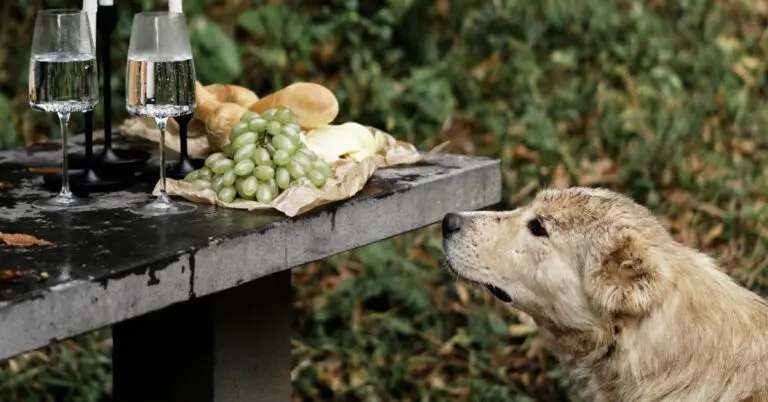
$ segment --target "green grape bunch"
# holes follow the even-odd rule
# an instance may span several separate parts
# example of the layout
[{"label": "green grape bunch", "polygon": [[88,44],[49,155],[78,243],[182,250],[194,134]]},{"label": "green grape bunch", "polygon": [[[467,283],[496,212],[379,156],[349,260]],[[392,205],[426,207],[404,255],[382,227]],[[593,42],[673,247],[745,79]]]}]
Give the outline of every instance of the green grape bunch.
[{"label": "green grape bunch", "polygon": [[287,108],[265,110],[260,114],[253,112],[246,112],[232,129],[229,135],[229,143],[220,151],[208,156],[203,167],[187,175],[184,180],[195,184],[201,188],[214,190],[219,201],[230,203],[236,200],[255,200],[261,203],[269,203],[302,178],[306,178],[315,188],[322,188],[332,176],[331,168],[300,141],[300,128],[293,120],[291,111]]}]

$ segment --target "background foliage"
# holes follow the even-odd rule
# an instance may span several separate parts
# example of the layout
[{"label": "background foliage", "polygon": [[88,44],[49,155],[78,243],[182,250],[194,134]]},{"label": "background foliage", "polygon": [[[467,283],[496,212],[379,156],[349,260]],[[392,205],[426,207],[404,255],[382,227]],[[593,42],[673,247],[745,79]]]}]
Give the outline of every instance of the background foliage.
[{"label": "background foliage", "polygon": [[[725,269],[752,288],[764,291],[768,266],[768,175],[762,171],[768,153],[766,83],[768,2],[764,0],[492,0],[353,0],[305,1],[186,0],[185,6],[201,82],[234,82],[266,94],[293,81],[310,80],[332,87],[341,103],[340,121],[366,122],[426,148],[451,138],[455,152],[490,155],[503,159],[504,208],[526,201],[542,186],[599,185],[622,191],[654,209],[681,241],[717,256]],[[296,400],[401,401],[547,401],[570,400],[569,386],[529,322],[482,293],[455,283],[438,265],[442,249],[437,231],[427,229],[294,270],[294,382]],[[110,387],[109,332],[89,335],[8,361],[0,372],[0,400],[106,401]],[[52,136],[52,117],[30,111],[26,103],[26,61],[36,9],[79,5],[78,1],[3,1],[0,33],[0,146],[16,146]],[[144,1],[121,2],[121,16],[113,43],[113,82],[116,116],[123,116],[123,70],[133,12],[167,7],[165,2]]]}]

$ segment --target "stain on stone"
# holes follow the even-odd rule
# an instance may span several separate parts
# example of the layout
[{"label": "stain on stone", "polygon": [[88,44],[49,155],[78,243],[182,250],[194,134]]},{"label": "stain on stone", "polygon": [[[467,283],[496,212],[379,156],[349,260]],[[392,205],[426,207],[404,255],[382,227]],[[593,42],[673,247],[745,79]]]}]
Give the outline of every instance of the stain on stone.
[{"label": "stain on stone", "polygon": [[196,257],[195,259],[196,251],[194,250],[190,252],[188,259],[189,263],[189,290],[188,295],[191,300],[197,297],[194,290],[195,283],[196,263]]},{"label": "stain on stone", "polygon": [[157,285],[161,282],[160,281],[156,274],[156,270],[154,269],[149,269],[148,271],[148,275],[149,279],[147,283],[148,286],[153,286]]},{"label": "stain on stone", "polygon": [[335,231],[336,225],[336,218],[337,208],[333,208],[330,212],[331,218],[331,230],[332,232]]}]

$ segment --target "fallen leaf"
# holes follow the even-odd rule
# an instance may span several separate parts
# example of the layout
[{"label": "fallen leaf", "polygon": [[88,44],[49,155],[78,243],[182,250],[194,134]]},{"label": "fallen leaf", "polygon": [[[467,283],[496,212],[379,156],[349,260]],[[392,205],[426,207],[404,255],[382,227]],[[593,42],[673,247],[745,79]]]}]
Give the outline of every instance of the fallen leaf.
[{"label": "fallen leaf", "polygon": [[31,167],[27,169],[32,173],[40,173],[45,174],[56,173],[60,173],[61,171],[61,167],[51,166],[48,167],[45,166],[41,167]]},{"label": "fallen leaf", "polygon": [[42,272],[38,273],[37,271],[29,270],[8,269],[0,271],[0,282],[20,283],[26,280],[29,280],[37,282],[48,280],[51,276],[46,272]]},{"label": "fallen leaf", "polygon": [[702,242],[705,247],[709,246],[718,238],[723,234],[724,226],[721,222],[710,229],[707,233]]},{"label": "fallen leaf", "polygon": [[0,191],[1,191],[14,188],[14,186],[12,183],[3,181],[0,181]]},{"label": "fallen leaf", "polygon": [[0,241],[4,242],[7,246],[35,246],[33,245],[45,246],[52,245],[52,243],[43,239],[39,239],[33,236],[25,234],[20,234],[0,233]]}]

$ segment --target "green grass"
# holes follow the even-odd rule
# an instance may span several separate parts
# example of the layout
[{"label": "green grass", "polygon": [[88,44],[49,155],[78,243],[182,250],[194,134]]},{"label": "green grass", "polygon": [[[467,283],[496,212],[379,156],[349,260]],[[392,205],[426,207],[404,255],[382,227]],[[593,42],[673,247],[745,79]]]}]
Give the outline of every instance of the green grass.
[{"label": "green grass", "polygon": [[[768,286],[768,174],[763,172],[768,155],[766,77],[768,54],[765,27],[768,10],[760,2],[731,0],[552,0],[532,1],[408,0],[356,0],[257,2],[186,1],[198,69],[202,82],[238,82],[263,94],[297,80],[312,80],[330,86],[340,99],[341,120],[372,124],[426,148],[450,138],[455,152],[496,156],[503,161],[504,206],[526,202],[543,184],[603,186],[629,194],[664,218],[678,240],[717,256],[725,269],[748,286],[764,293]],[[425,401],[569,400],[569,384],[534,330],[518,322],[517,315],[489,297],[456,283],[439,267],[440,239],[435,229],[427,229],[294,270],[294,382],[296,400]],[[7,362],[0,371],[0,400],[106,400],[109,388],[108,344],[100,333]],[[19,56],[0,58],[0,146],[10,146],[55,134],[49,117],[30,112],[26,102],[25,64],[31,9],[21,2],[0,7],[7,23],[0,27],[0,49]],[[113,78],[117,111],[121,110],[123,62],[132,12],[155,7],[150,0],[126,6],[116,34]]]}]

